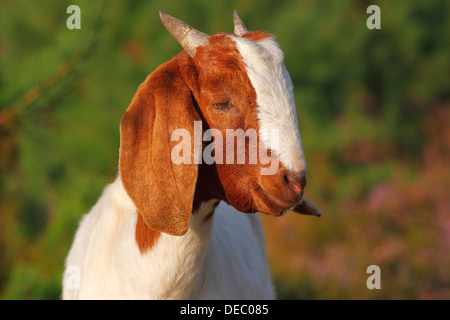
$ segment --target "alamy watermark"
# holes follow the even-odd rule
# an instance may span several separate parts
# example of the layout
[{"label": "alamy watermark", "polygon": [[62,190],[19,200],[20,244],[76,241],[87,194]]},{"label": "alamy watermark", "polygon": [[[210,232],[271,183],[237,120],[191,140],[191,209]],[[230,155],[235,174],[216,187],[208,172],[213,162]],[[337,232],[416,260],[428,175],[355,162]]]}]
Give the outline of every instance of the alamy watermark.
[{"label": "alamy watermark", "polygon": [[[71,5],[66,8],[66,13],[71,15],[66,19],[66,24],[67,28],[71,30],[76,29],[81,29],[81,8],[77,5]],[[366,8],[366,13],[371,15],[367,18],[366,23],[367,28],[371,30],[376,29],[381,29],[381,11],[379,6],[375,5],[371,5]]]},{"label": "alamy watermark", "polygon": [[367,7],[366,13],[371,15],[367,18],[366,23],[367,28],[371,30],[374,29],[381,29],[381,11],[379,6],[375,5],[369,5],[371,6]]},{"label": "alamy watermark", "polygon": [[379,266],[377,265],[371,265],[367,267],[366,272],[367,274],[371,274],[367,279],[366,284],[367,288],[371,290],[376,289],[381,289],[381,270]]},{"label": "alamy watermark", "polygon": [[[68,290],[79,290],[81,283],[81,268],[77,265],[69,265],[65,271],[64,284]],[[381,268],[377,265],[371,265],[366,268],[366,273],[371,275],[366,279],[366,284],[367,288],[371,290],[375,289],[380,290],[381,288]]]},{"label": "alamy watermark", "polygon": [[[199,164],[203,163],[210,164],[257,164],[259,158],[259,163],[263,165],[261,169],[261,175],[273,175],[277,173],[279,168],[279,159],[275,152],[269,152],[265,145],[266,144],[270,146],[272,150],[279,150],[279,130],[275,129],[267,130],[264,136],[268,137],[268,141],[263,142],[260,138],[258,143],[257,131],[252,128],[246,130],[240,129],[226,129],[224,138],[222,131],[217,129],[207,129],[203,134],[202,121],[194,121],[194,137],[191,136],[191,132],[186,129],[180,128],[173,131],[171,137],[171,141],[180,141],[171,149],[171,159],[174,164]],[[203,148],[203,142],[210,142],[211,142]],[[192,154],[199,155],[192,160]],[[194,146],[192,151],[192,141]]]},{"label": "alamy watermark", "polygon": [[78,290],[80,289],[81,281],[81,270],[79,266],[77,265],[70,265],[66,268],[65,272],[64,283],[67,289],[72,290]]},{"label": "alamy watermark", "polygon": [[67,7],[66,12],[68,14],[72,14],[67,18],[66,22],[66,25],[69,30],[77,29],[81,29],[81,10],[79,6],[75,5],[71,5]]}]

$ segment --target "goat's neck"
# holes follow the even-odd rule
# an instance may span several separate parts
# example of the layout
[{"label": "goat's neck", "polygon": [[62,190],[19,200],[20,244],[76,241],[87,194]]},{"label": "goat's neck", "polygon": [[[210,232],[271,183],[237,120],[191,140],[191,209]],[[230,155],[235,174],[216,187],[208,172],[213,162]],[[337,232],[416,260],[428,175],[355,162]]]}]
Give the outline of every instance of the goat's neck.
[{"label": "goat's neck", "polygon": [[220,200],[216,200],[220,197],[220,184],[216,182],[217,178],[212,166],[205,166],[199,165],[199,172],[193,204],[193,211],[190,218],[190,225],[186,234],[182,236],[172,236],[165,234],[161,234],[155,246],[150,252],[157,254],[156,255],[164,274],[162,278],[164,278],[166,282],[159,287],[165,288],[165,292],[161,292],[161,298],[180,299],[186,299],[191,293],[205,259],[207,249],[212,230],[213,222],[213,214]]},{"label": "goat's neck", "polygon": [[173,236],[166,234],[161,234],[152,249],[145,253],[152,263],[152,270],[162,273],[153,275],[154,281],[159,283],[154,285],[162,290],[157,294],[160,299],[184,299],[188,297],[194,285],[201,267],[203,263],[212,229],[213,213],[218,201],[210,201],[201,204],[198,210],[191,215],[190,226],[186,234],[182,236]]},{"label": "goat's neck", "polygon": [[191,215],[189,228],[186,234],[182,236],[172,236],[162,233],[153,251],[160,260],[161,269],[164,273],[162,278],[166,281],[160,288],[165,288],[165,292],[161,292],[161,298],[180,299],[186,299],[191,293],[205,259],[206,252],[211,235],[213,223],[213,217],[215,209],[223,196],[223,190],[217,176],[214,166],[199,165],[198,178],[193,203],[193,211]]}]

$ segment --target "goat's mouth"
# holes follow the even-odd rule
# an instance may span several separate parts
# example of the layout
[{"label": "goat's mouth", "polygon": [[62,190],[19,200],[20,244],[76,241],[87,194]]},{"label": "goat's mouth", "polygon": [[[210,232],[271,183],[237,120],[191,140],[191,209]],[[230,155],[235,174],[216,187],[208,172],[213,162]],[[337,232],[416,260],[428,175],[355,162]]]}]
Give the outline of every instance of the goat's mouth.
[{"label": "goat's mouth", "polygon": [[272,193],[268,191],[258,182],[254,180],[253,191],[253,197],[254,201],[255,211],[274,216],[281,216],[287,213],[291,209],[302,203],[304,191],[302,190],[299,197],[295,199],[291,198],[286,198],[277,196]]},{"label": "goat's mouth", "polygon": [[322,217],[322,211],[304,197],[304,190],[301,191],[299,198],[295,201],[291,199],[283,199],[282,197],[278,197],[272,193],[264,189],[265,188],[256,181],[254,181],[253,186],[254,194],[253,192],[254,206],[254,210],[251,212],[259,212],[273,216],[283,216],[288,212],[292,212],[305,215],[309,215],[318,217]]}]

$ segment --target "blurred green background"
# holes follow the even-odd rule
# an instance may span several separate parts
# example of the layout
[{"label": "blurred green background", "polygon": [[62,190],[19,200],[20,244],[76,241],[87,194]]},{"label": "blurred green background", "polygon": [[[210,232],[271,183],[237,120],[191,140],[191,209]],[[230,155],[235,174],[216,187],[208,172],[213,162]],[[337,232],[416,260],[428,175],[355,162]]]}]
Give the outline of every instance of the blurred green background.
[{"label": "blurred green background", "polygon": [[[180,47],[159,22],[158,10],[162,10],[209,34],[233,31],[232,14],[236,8],[250,30],[264,30],[275,34],[285,54],[285,62],[294,83],[302,139],[308,165],[308,186],[305,194],[324,211],[321,219],[290,214],[280,218],[263,217],[269,258],[279,299],[450,299],[450,3],[446,1],[358,1],[354,0],[326,1],[261,0],[235,1],[218,0],[174,1],[161,0],[121,1],[0,1],[0,297],[4,299],[56,299],[60,298],[63,263],[81,216],[95,203],[105,185],[113,180],[117,171],[119,140],[119,122],[139,85],[151,71],[180,51]],[[81,7],[81,30],[68,30],[66,9],[72,3]],[[368,30],[366,9],[372,3],[381,7],[381,30]],[[381,290],[368,290],[366,268],[374,264],[381,268]]]}]

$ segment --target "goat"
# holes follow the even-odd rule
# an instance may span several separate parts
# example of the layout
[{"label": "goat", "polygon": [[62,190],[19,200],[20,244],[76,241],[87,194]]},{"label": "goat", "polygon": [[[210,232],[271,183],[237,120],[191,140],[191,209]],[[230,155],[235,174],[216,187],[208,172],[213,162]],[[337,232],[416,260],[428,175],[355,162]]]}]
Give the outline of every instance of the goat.
[{"label": "goat", "polygon": [[[221,33],[209,36],[162,12],[160,17],[164,25],[184,49],[171,60],[161,65],[142,83],[121,120],[120,129],[119,172],[115,181],[106,187],[98,201],[88,214],[83,217],[66,260],[66,268],[63,278],[63,299],[274,299],[275,293],[265,251],[263,234],[259,214],[246,214],[260,212],[278,217],[290,210],[300,213],[321,216],[320,210],[303,197],[306,180],[306,165],[299,133],[292,83],[283,61],[283,54],[272,35],[259,31],[250,33],[235,10],[234,14],[235,34]],[[171,152],[176,145],[171,135],[176,129],[182,128],[194,134],[195,121],[203,126],[224,133],[229,129],[255,129],[258,140],[279,163],[278,171],[270,175],[261,175],[261,169],[268,166],[260,161],[253,164],[225,163],[218,161],[212,164],[198,161],[199,151],[192,142],[187,143],[191,146],[190,162],[176,164],[172,161]],[[264,134],[273,129],[279,131],[279,143],[272,143]],[[248,139],[238,142],[235,150],[245,150],[246,160],[252,151],[241,144]],[[219,147],[226,144],[216,139],[214,143]]]}]

